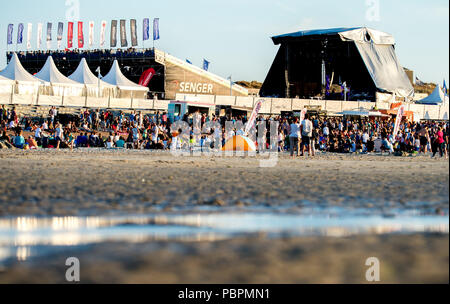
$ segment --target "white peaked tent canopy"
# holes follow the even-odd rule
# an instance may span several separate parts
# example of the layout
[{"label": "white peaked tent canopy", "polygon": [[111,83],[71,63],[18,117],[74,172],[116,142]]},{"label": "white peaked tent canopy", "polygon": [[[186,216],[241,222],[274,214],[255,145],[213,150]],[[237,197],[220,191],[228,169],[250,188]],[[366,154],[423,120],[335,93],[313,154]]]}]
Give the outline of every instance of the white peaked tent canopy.
[{"label": "white peaked tent canopy", "polygon": [[437,85],[435,89],[430,95],[423,99],[416,102],[417,103],[421,104],[436,105],[440,105],[444,103],[448,103],[449,99],[449,97],[444,94],[439,85]]},{"label": "white peaked tent canopy", "polygon": [[108,96],[113,93],[116,86],[105,82],[101,80],[93,74],[89,67],[85,58],[82,58],[81,62],[77,68],[68,78],[72,80],[86,85],[87,91],[88,96],[98,96],[96,97]]},{"label": "white peaked tent canopy", "polygon": [[46,83],[38,79],[26,71],[20,62],[16,53],[14,52],[8,65],[4,70],[0,72],[0,76],[15,82],[17,83],[17,89],[16,93],[21,94],[37,94],[40,85]]},{"label": "white peaked tent canopy", "polygon": [[57,68],[51,56],[49,56],[45,64],[41,70],[35,75],[35,77],[51,84],[52,91],[53,94],[48,95],[61,96],[83,96],[84,88],[85,88],[84,84],[79,83],[68,78],[61,73]]},{"label": "white peaked tent canopy", "polygon": [[148,91],[148,88],[137,84],[131,81],[125,77],[121,71],[116,59],[113,64],[111,69],[107,75],[102,78],[102,80],[108,83],[118,87],[120,94],[119,98],[127,98],[131,96],[144,99]]}]

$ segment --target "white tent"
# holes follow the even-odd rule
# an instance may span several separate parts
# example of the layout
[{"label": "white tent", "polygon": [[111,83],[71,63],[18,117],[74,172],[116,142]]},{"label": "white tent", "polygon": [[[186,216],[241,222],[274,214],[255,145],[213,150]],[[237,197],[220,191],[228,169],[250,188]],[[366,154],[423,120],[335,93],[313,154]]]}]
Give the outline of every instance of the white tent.
[{"label": "white tent", "polygon": [[102,78],[102,80],[108,83],[118,87],[119,91],[119,97],[122,98],[135,97],[133,98],[143,99],[147,96],[148,88],[137,84],[131,81],[125,77],[121,71],[116,59],[113,64],[111,69],[107,75]]},{"label": "white tent", "polygon": [[50,91],[45,95],[64,96],[82,96],[85,88],[84,84],[79,83],[68,78],[61,73],[57,68],[51,56],[49,56],[44,66],[35,76],[39,79],[51,84]]},{"label": "white tent", "polygon": [[449,97],[444,94],[439,85],[437,85],[434,91],[427,97],[423,99],[416,102],[416,103],[420,104],[435,105],[441,105],[444,103],[448,103],[449,99]]},{"label": "white tent", "polygon": [[110,95],[114,95],[115,86],[111,84],[105,82],[101,80],[93,74],[89,67],[85,58],[82,58],[81,62],[77,68],[68,78],[79,83],[82,83],[86,85],[87,92],[88,96],[99,97],[105,97]]},{"label": "white tent", "polygon": [[15,81],[14,81],[2,76],[0,76],[0,94],[8,94],[12,92]]},{"label": "white tent", "polygon": [[0,76],[13,81],[17,82],[17,88],[16,93],[21,94],[37,94],[40,85],[46,83],[38,79],[27,72],[20,62],[16,53],[13,53],[12,57],[8,65],[4,70],[0,72]]}]

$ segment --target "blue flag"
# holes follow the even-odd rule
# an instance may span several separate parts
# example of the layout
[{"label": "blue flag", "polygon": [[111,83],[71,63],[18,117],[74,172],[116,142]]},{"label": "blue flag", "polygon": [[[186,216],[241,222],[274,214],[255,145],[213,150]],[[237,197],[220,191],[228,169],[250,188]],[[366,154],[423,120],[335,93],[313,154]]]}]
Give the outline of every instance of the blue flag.
[{"label": "blue flag", "polygon": [[150,39],[149,32],[149,18],[144,18],[143,21],[143,40],[145,41]]},{"label": "blue flag", "polygon": [[9,24],[8,26],[7,37],[7,44],[9,45],[13,44],[13,29],[14,25],[13,24]]},{"label": "blue flag", "polygon": [[17,44],[22,44],[23,42],[23,36],[24,24],[22,23],[21,22],[18,26],[18,33],[17,40]]},{"label": "blue flag", "polygon": [[205,59],[204,60],[203,65],[203,69],[206,71],[208,71],[210,62]]},{"label": "blue flag", "polygon": [[443,91],[445,96],[449,95],[448,94],[448,91],[445,79],[444,78],[443,85]]},{"label": "blue flag", "polygon": [[153,40],[158,40],[160,39],[159,24],[159,18],[155,18],[153,24]]},{"label": "blue flag", "polygon": [[186,59],[186,62],[190,64],[192,64],[192,62],[190,60]]}]

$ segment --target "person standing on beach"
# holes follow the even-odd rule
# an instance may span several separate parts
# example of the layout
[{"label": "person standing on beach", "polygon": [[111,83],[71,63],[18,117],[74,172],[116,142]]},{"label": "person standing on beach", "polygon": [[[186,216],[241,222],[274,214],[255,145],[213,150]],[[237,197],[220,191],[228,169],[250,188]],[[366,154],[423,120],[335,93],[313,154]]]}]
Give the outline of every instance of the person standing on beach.
[{"label": "person standing on beach", "polygon": [[62,142],[63,144],[64,140],[64,132],[62,127],[60,123],[57,123],[56,127],[55,132],[56,137],[57,145],[56,149],[59,149]]},{"label": "person standing on beach", "polygon": [[302,154],[300,155],[304,156],[305,155],[306,147],[308,147],[308,150],[309,156],[314,156],[312,146],[313,126],[312,122],[309,119],[309,115],[307,114],[306,113],[305,118],[302,122],[301,126],[302,140]]},{"label": "person standing on beach", "polygon": [[290,154],[293,159],[294,157],[294,150],[296,150],[297,154],[298,157],[300,153],[300,145],[299,141],[300,133],[300,125],[298,122],[298,118],[294,118],[293,123],[289,126],[290,131],[289,135],[290,147]]},{"label": "person standing on beach", "polygon": [[438,131],[435,136],[435,143],[434,143],[436,146],[435,152],[434,150],[433,153],[432,157],[435,157],[438,149],[441,157],[441,158],[445,155],[446,159],[448,158],[445,147],[445,143],[443,129],[439,127]]}]

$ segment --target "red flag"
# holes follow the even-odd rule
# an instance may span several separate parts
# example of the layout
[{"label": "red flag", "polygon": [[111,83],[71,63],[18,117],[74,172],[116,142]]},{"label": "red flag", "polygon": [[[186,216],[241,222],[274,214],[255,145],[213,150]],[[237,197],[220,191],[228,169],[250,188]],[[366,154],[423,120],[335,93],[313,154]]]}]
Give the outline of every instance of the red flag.
[{"label": "red flag", "polygon": [[69,49],[73,47],[73,28],[74,24],[73,22],[69,22],[68,25],[68,47]]},{"label": "red flag", "polygon": [[78,48],[80,48],[80,49],[84,47],[84,43],[83,26],[83,22],[78,22]]},{"label": "red flag", "polygon": [[141,85],[145,87],[147,87],[149,83],[155,74],[156,73],[154,69],[152,68],[151,68],[147,70],[141,75],[139,82],[139,85]]}]

